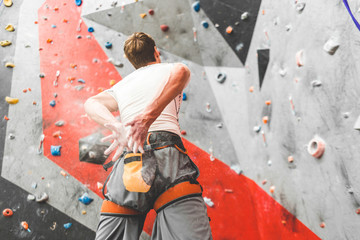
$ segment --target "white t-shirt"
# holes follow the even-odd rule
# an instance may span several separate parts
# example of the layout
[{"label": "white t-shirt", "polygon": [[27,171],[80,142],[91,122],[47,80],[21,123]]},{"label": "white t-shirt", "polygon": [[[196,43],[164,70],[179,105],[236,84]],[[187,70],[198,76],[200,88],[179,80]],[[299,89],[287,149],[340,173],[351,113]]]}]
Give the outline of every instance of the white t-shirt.
[{"label": "white t-shirt", "polygon": [[[127,76],[111,88],[106,91],[114,97],[118,104],[118,110],[119,108],[121,122],[125,124],[131,121],[143,111],[154,99],[162,90],[169,78],[174,65],[175,64],[163,63],[159,63],[146,66],[138,69]],[[178,119],[178,115],[181,103],[182,103],[182,93],[181,93],[165,107],[161,114],[153,123],[150,127],[148,131],[168,131],[180,135],[180,129]],[[128,131],[130,127],[126,129]]]}]

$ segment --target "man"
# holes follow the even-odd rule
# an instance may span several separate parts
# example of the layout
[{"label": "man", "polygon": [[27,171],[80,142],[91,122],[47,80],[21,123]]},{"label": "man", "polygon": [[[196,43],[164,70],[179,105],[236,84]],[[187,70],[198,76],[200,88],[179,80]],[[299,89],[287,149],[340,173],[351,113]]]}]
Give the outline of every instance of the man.
[{"label": "man", "polygon": [[[157,217],[153,228],[152,239],[156,240],[187,239],[207,240],[212,238],[205,204],[202,197],[202,188],[196,180],[199,174],[198,169],[188,156],[180,137],[180,129],[178,121],[178,116],[182,98],[182,92],[190,80],[190,70],[184,65],[179,63],[175,64],[161,63],[160,54],[155,45],[154,41],[149,35],[139,32],[132,35],[125,41],[124,52],[128,59],[137,70],[132,73],[108,90],[88,99],[84,106],[88,116],[98,123],[112,130],[112,135],[105,137],[102,141],[114,141],[104,153],[108,154],[117,149],[113,158],[116,162],[104,185],[104,200],[101,211],[101,216],[96,235],[97,240],[110,240],[114,239],[138,240],[142,230],[146,214],[152,207],[157,213]],[[120,122],[110,112],[120,111]],[[122,154],[125,147],[127,151]]]}]

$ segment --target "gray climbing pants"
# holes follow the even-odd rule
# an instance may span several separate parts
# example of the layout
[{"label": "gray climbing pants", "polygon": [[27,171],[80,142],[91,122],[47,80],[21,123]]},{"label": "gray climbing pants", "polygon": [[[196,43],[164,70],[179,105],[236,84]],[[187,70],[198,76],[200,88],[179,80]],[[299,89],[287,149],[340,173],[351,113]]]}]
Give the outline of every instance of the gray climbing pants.
[{"label": "gray climbing pants", "polygon": [[96,235],[96,240],[138,240],[143,228],[145,217],[149,210],[153,209],[158,213],[153,228],[152,239],[157,240],[207,240],[212,238],[206,206],[201,195],[202,191],[201,187],[196,180],[200,171],[188,156],[180,137],[172,133],[161,131],[149,133],[143,149],[148,149],[145,154],[129,152],[116,162],[104,185],[107,191],[104,195],[106,199],[102,206],[100,220]]}]

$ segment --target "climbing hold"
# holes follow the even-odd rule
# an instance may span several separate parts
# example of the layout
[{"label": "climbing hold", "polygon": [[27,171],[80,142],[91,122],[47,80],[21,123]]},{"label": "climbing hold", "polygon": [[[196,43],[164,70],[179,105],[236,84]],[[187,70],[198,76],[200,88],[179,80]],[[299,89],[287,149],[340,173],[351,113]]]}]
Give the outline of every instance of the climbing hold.
[{"label": "climbing hold", "polygon": [[251,94],[254,90],[254,86],[252,86],[249,88],[249,92],[251,92]]},{"label": "climbing hold", "polygon": [[36,202],[44,202],[48,200],[49,198],[49,196],[44,192],[40,194],[41,195],[36,196]]},{"label": "climbing hold", "polygon": [[296,62],[299,68],[300,67],[304,65],[303,53],[303,50],[301,50],[297,52],[296,55]]},{"label": "climbing hold", "polygon": [[10,62],[6,62],[5,65],[5,67],[10,68],[14,68],[15,67],[14,63]]},{"label": "climbing hold", "polygon": [[65,171],[61,170],[60,173],[62,176],[67,177],[67,173]]},{"label": "climbing hold", "polygon": [[289,156],[288,158],[288,162],[291,163],[295,160],[294,159],[293,156]]},{"label": "climbing hold", "polygon": [[203,27],[207,29],[209,27],[209,23],[206,21],[202,21],[201,23]]},{"label": "climbing hold", "polygon": [[80,83],[81,83],[85,84],[85,80],[81,79],[76,80]]},{"label": "climbing hold", "polygon": [[4,41],[0,41],[0,45],[3,47],[8,46],[12,44],[12,42],[7,40],[2,40]]},{"label": "climbing hold", "polygon": [[81,6],[82,2],[82,0],[75,0],[75,4],[78,6]]},{"label": "climbing hold", "polygon": [[217,28],[220,26],[217,22],[214,26]]},{"label": "climbing hold", "polygon": [[273,194],[275,190],[275,186],[271,186],[269,191],[271,191],[269,192]]},{"label": "climbing hold", "polygon": [[147,15],[146,13],[141,13],[140,16],[143,20]]},{"label": "climbing hold", "polygon": [[84,209],[81,213],[83,214],[81,215],[85,215],[87,213]]},{"label": "climbing hold", "polygon": [[181,133],[181,135],[186,135],[188,133],[184,130],[182,130]]},{"label": "climbing hold", "polygon": [[197,42],[197,31],[195,27],[191,28],[193,29],[193,38],[194,42]]},{"label": "climbing hold", "polygon": [[234,171],[239,175],[243,173],[243,171],[239,165],[234,165],[229,168]]},{"label": "climbing hold", "polygon": [[5,120],[7,121],[10,120],[5,114],[4,119]]},{"label": "climbing hold", "polygon": [[321,228],[325,228],[325,226],[326,226],[324,222],[321,222],[320,225]]},{"label": "climbing hold", "polygon": [[237,52],[238,50],[238,52],[241,51],[243,49],[244,45],[241,41],[239,44],[237,44],[235,48]]},{"label": "climbing hold", "polygon": [[315,80],[311,82],[312,87],[318,87],[322,86],[322,82],[319,80]]},{"label": "climbing hold", "polygon": [[29,230],[29,227],[27,222],[26,221],[22,221],[21,224],[21,225],[25,230]]},{"label": "climbing hold", "polygon": [[310,155],[314,156],[312,157],[320,158],[323,154],[325,150],[325,142],[320,138],[316,136],[309,142],[307,149]]},{"label": "climbing hold", "polygon": [[360,214],[360,209],[359,207],[356,211],[357,214]]},{"label": "climbing hold", "polygon": [[195,12],[199,12],[200,10],[200,3],[201,2],[197,1],[192,4],[192,8],[193,8]]},{"label": "climbing hold", "polygon": [[[262,131],[261,132],[263,139],[264,145],[266,148],[267,145],[265,133],[266,132]],[[268,162],[269,167],[270,165],[271,167],[271,163],[272,163],[270,159]]]},{"label": "climbing hold", "polygon": [[285,69],[280,69],[279,72],[280,76],[283,77],[287,74],[287,70],[284,68]]},{"label": "climbing hold", "polygon": [[61,151],[60,151],[62,146],[61,145],[57,146],[51,145],[51,154],[54,156],[61,156]]},{"label": "climbing hold", "polygon": [[254,126],[253,131],[257,133],[259,133],[261,129],[261,128],[260,124],[259,126]]},{"label": "climbing hold", "polygon": [[210,198],[205,197],[203,198],[205,203],[210,207],[213,207],[214,205],[214,204]]},{"label": "climbing hold", "polygon": [[271,100],[267,100],[266,102],[265,100],[265,104],[269,106],[270,104],[271,106]]},{"label": "climbing hold", "polygon": [[31,186],[34,190],[35,189],[37,188],[37,183],[35,182],[33,182]]},{"label": "climbing hold", "polygon": [[51,102],[49,103],[51,107],[55,107],[56,103],[55,100],[51,100],[53,101],[49,101]]},{"label": "climbing hold", "polygon": [[337,38],[333,37],[331,37],[325,44],[323,48],[325,51],[331,55],[334,55],[338,48],[340,44],[339,43]]},{"label": "climbing hold", "polygon": [[16,29],[12,26],[14,25],[8,24],[5,28],[6,31],[12,32]]},{"label": "climbing hold", "polygon": [[184,93],[183,94],[182,100],[185,101],[187,100],[187,95],[188,94]]},{"label": "climbing hold", "polygon": [[296,6],[296,11],[299,13],[301,13],[304,9],[306,5],[305,3],[297,3]]},{"label": "climbing hold", "polygon": [[30,201],[34,201],[36,198],[34,195],[30,194],[27,196],[27,200]]},{"label": "climbing hold", "polygon": [[223,127],[223,123],[220,122],[220,123],[215,126],[218,128],[222,128]]},{"label": "climbing hold", "polygon": [[54,25],[51,25],[52,28],[56,28],[56,25],[52,24]]},{"label": "climbing hold", "polygon": [[5,217],[9,217],[13,215],[13,211],[11,209],[7,208],[3,210],[3,214]]},{"label": "climbing hold", "polygon": [[94,33],[94,28],[93,27],[89,27],[88,30],[88,32],[92,33],[93,31]]},{"label": "climbing hold", "polygon": [[169,30],[169,26],[167,25],[160,25],[160,27],[163,32],[167,32]]},{"label": "climbing hold", "polygon": [[226,29],[226,32],[227,34],[231,34],[233,32],[233,28],[230,26],[229,25]]},{"label": "climbing hold", "polygon": [[116,81],[114,80],[110,80],[109,83],[110,86],[112,86],[116,84]]},{"label": "climbing hold", "polygon": [[72,223],[67,223],[63,225],[65,229],[69,229],[72,225]]},{"label": "climbing hold", "polygon": [[210,104],[211,103],[206,103],[206,110],[207,112],[211,112],[212,110]]},{"label": "climbing hold", "polygon": [[119,61],[115,61],[113,64],[117,67],[123,68],[122,67],[125,65]]},{"label": "climbing hold", "polygon": [[286,31],[290,31],[292,27],[292,26],[293,25],[289,24],[285,26]]},{"label": "climbing hold", "polygon": [[262,185],[265,185],[267,183],[267,179],[265,179],[262,181]]},{"label": "climbing hold", "polygon": [[97,182],[97,188],[100,190],[104,189],[103,188],[103,184],[99,182]]},{"label": "climbing hold", "polygon": [[11,133],[9,135],[9,139],[11,140],[15,139],[15,135]]},{"label": "climbing hold", "polygon": [[220,83],[224,83],[226,79],[226,74],[221,72],[217,75],[217,81]]},{"label": "climbing hold", "polygon": [[19,99],[17,98],[12,98],[7,96],[6,98],[5,96],[5,101],[10,104],[15,104],[19,102]]},{"label": "climbing hold", "polygon": [[270,160],[268,160],[267,164],[269,167],[272,166],[272,161]]},{"label": "climbing hold", "polygon": [[112,43],[110,42],[106,42],[105,47],[108,49],[112,48]]},{"label": "climbing hold", "polygon": [[268,116],[264,116],[262,119],[263,123],[266,124],[268,123],[269,119],[269,117]]},{"label": "climbing hold", "polygon": [[12,0],[4,0],[4,5],[7,7],[11,7],[13,3]]},{"label": "climbing hold", "polygon": [[227,193],[233,193],[233,190],[231,189],[225,189],[223,190]]},{"label": "climbing hold", "polygon": [[45,74],[41,73],[39,74],[39,78],[44,78],[45,76]]},{"label": "climbing hold", "polygon": [[93,200],[88,194],[89,193],[84,193],[78,200],[84,204],[86,205],[90,204]]},{"label": "climbing hold", "polygon": [[245,20],[249,17],[249,13],[248,12],[244,12],[241,16],[241,20]]}]

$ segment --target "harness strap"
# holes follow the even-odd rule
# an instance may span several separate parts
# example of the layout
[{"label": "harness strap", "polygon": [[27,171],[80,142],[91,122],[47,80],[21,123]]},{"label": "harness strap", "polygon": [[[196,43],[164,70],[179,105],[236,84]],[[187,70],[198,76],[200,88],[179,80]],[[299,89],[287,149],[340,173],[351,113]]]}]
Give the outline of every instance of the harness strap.
[{"label": "harness strap", "polygon": [[113,214],[120,215],[132,215],[130,216],[136,215],[140,215],[143,213],[136,211],[136,210],[121,206],[117,204],[107,200],[104,200],[100,211],[102,215],[115,215]]},{"label": "harness strap", "polygon": [[202,195],[202,189],[200,184],[193,184],[189,182],[182,182],[170,188],[160,195],[156,200],[154,204],[153,209],[157,212],[158,212],[167,206],[179,200],[183,199],[187,197],[196,196]]}]

